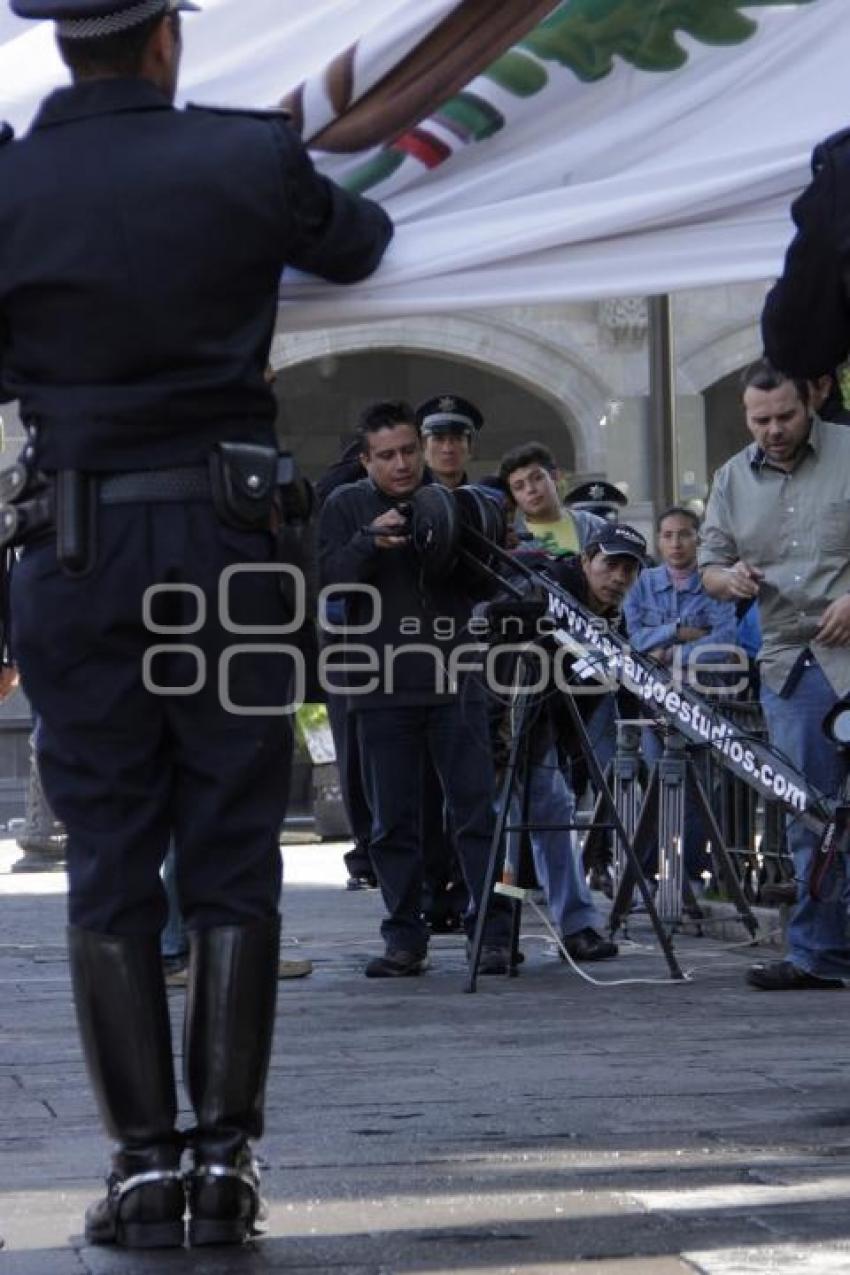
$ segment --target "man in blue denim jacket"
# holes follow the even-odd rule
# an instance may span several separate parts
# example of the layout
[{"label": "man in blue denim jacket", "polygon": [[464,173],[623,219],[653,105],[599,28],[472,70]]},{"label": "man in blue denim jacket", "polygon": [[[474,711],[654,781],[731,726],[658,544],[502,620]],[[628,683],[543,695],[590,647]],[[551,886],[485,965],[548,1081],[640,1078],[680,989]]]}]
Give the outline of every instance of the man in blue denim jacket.
[{"label": "man in blue denim jacket", "polygon": [[[637,652],[648,655],[668,666],[676,665],[685,680],[701,693],[722,681],[711,665],[730,664],[729,655],[716,650],[721,646],[736,646],[736,613],[733,603],[716,601],[705,593],[697,569],[698,518],[692,510],[674,505],[661,514],[656,522],[657,544],[663,564],[643,571],[625,599],[624,612],[630,642]],[[696,803],[696,795],[690,783],[686,792],[684,842],[685,869],[693,885],[700,884],[701,873],[708,866],[705,847],[708,836],[705,820]],[[662,751],[662,741],[654,728],[643,731],[643,753],[649,762],[657,761]]]}]

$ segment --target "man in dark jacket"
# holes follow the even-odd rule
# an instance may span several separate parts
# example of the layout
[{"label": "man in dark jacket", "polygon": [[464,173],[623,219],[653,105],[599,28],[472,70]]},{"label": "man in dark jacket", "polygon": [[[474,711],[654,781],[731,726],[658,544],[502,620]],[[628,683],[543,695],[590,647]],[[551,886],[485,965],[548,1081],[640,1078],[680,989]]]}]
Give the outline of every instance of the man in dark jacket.
[{"label": "man in dark jacket", "polygon": [[[285,808],[291,739],[286,712],[295,654],[267,655],[272,636],[290,632],[270,530],[281,514],[273,396],[265,379],[281,274],[287,264],[339,283],[359,281],[377,267],[392,232],[385,213],[317,176],[299,138],[278,113],[173,108],[181,48],[181,0],[11,0],[19,16],[56,19],[59,48],[74,81],[45,99],[27,136],[0,149],[0,394],[18,400],[29,439],[24,455],[37,495],[23,494],[42,531],[26,543],[13,583],[15,651],[27,693],[41,721],[40,767],[48,799],[67,829],[71,976],[85,1059],[106,1128],[118,1145],[106,1197],[86,1214],[88,1242],[143,1247],[182,1245],[187,1196],[190,1243],[241,1243],[254,1229],[260,1196],[249,1140],[260,1135],[276,995],[281,864],[278,835]],[[186,1137],[175,1130],[177,1103],[159,940],[167,906],[158,872],[172,832],[177,846],[177,884],[191,942],[184,1055],[187,1091],[197,1121]],[[180,1163],[184,1140],[194,1153],[185,1191]]]},{"label": "man in dark jacket", "polygon": [[[462,642],[472,603],[469,586],[460,570],[447,571],[443,579],[424,579],[421,562],[410,542],[410,500],[431,477],[425,471],[421,440],[412,408],[404,401],[376,403],[365,412],[362,422],[362,458],[369,477],[335,491],[323,507],[319,535],[320,568],[324,585],[335,585],[346,598],[345,671],[335,674],[347,686],[350,711],[355,713],[366,790],[373,820],[370,851],[388,913],[381,927],[386,952],[366,965],[367,977],[402,977],[420,974],[427,966],[428,931],[422,916],[422,860],[420,824],[422,762],[428,756],[437,771],[455,833],[457,850],[472,902],[465,924],[469,933],[480,905],[493,825],[494,779],[485,706],[481,697],[453,690],[444,672],[453,649]],[[507,969],[509,914],[503,900],[495,898],[490,906],[481,972],[498,973]],[[362,676],[353,668],[359,659]]]}]

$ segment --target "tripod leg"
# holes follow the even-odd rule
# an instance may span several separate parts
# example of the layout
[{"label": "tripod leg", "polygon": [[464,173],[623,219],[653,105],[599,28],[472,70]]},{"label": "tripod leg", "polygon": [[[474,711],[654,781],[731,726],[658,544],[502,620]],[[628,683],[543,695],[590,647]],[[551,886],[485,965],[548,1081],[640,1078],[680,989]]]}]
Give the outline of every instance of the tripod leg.
[{"label": "tripod leg", "polygon": [[518,724],[512,738],[510,752],[501,787],[499,805],[482,892],[471,943],[469,959],[469,975],[466,990],[472,994],[477,990],[477,980],[484,934],[494,887],[501,872],[504,855],[504,837],[521,757],[525,758],[523,730],[529,706],[527,696],[523,698]]},{"label": "tripod leg", "polygon": [[672,979],[683,980],[684,976],[674,952],[671,940],[661,923],[644,874],[635,852],[633,844],[627,833],[618,811],[612,794],[598,763],[584,723],[575,704],[573,696],[566,694],[565,699],[594,783],[603,795],[616,833],[620,838],[627,857],[630,869],[642,897],[659,943],[664,953]]},{"label": "tripod leg", "polygon": [[[643,845],[647,836],[651,830],[657,828],[658,810],[658,775],[656,766],[652,766],[646,792],[639,810],[632,837],[632,845],[636,848]],[[609,928],[613,935],[619,927],[624,916],[628,914],[636,879],[627,860],[613,904],[609,920]]]},{"label": "tripod leg", "polygon": [[758,934],[758,923],[746,899],[727,848],[724,842],[721,830],[701,780],[692,759],[688,758],[688,770],[693,781],[699,802],[708,825],[711,836],[711,856],[717,866],[721,877],[743,923],[752,937],[756,938]]}]

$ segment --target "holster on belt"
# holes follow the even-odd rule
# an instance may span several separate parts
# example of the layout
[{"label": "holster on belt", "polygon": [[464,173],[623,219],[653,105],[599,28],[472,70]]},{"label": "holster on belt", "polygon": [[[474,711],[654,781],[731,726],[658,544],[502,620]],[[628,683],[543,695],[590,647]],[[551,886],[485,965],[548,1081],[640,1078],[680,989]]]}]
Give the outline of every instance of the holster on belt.
[{"label": "holster on belt", "polygon": [[217,516],[228,526],[247,531],[270,530],[277,477],[278,452],[275,448],[255,444],[236,442],[220,442],[213,448],[209,459],[212,500]]}]

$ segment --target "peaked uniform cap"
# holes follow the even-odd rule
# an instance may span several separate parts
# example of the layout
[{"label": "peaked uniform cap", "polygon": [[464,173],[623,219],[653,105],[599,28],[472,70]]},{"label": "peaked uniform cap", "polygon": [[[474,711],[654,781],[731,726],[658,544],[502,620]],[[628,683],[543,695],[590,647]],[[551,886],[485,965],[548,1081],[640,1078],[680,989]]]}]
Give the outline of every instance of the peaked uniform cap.
[{"label": "peaked uniform cap", "polygon": [[457,395],[445,394],[427,400],[420,404],[416,411],[416,420],[422,434],[426,435],[438,433],[465,433],[473,437],[480,431],[484,424],[482,412],[468,400]]},{"label": "peaked uniform cap", "polygon": [[567,493],[564,503],[571,506],[580,505],[609,505],[622,506],[628,503],[627,498],[621,490],[613,484],[603,479],[597,479],[577,485]]},{"label": "peaked uniform cap", "polygon": [[10,0],[12,12],[19,17],[40,20],[54,20],[57,24],[57,34],[66,39],[97,39],[119,34],[151,19],[178,11],[197,11],[200,7],[192,0]]}]

